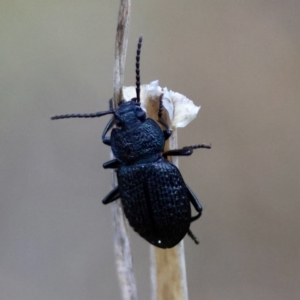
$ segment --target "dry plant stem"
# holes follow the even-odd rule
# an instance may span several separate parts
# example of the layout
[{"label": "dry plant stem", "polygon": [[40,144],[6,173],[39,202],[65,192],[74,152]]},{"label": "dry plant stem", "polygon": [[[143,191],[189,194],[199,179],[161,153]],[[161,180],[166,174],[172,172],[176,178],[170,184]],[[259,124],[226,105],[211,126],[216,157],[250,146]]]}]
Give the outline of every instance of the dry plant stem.
[{"label": "dry plant stem", "polygon": [[114,83],[114,95],[113,100],[114,108],[116,108],[118,103],[122,97],[122,88],[124,80],[124,76],[125,64],[127,49],[129,29],[130,22],[131,4],[131,0],[121,0],[119,11],[117,29],[115,47],[115,59],[113,79]]},{"label": "dry plant stem", "polygon": [[[170,249],[162,249],[152,246],[150,249],[151,271],[152,291],[152,300],[188,300],[185,260],[184,251],[184,243],[182,240],[179,245]],[[177,137],[177,131],[173,131],[172,135],[165,147],[165,151],[178,148]],[[172,163],[178,167],[178,157],[172,157]]]},{"label": "dry plant stem", "polygon": [[[117,272],[118,274],[123,300],[138,300],[135,277],[133,273],[132,258],[129,241],[128,230],[120,201],[115,201],[112,205],[112,210],[114,226],[114,242],[116,257]],[[115,61],[113,79],[114,92],[113,103],[114,108],[116,108],[118,103],[122,97],[122,89],[124,78],[124,73],[127,48],[131,6],[131,0],[121,0],[119,11],[117,30],[115,48]],[[112,183],[113,187],[117,185],[117,180],[113,171],[112,176]]]}]

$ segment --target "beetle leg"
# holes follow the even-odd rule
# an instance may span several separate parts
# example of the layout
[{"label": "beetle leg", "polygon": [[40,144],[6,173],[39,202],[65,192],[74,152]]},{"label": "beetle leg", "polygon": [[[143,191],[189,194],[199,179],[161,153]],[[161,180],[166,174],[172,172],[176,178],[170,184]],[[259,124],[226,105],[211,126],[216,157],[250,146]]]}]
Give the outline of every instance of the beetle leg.
[{"label": "beetle leg", "polygon": [[119,188],[117,185],[102,201],[103,205],[104,203],[105,205],[110,203],[118,199],[119,198],[120,198]]},{"label": "beetle leg", "polygon": [[193,191],[186,185],[188,193],[188,196],[191,203],[195,209],[198,213],[198,215],[191,217],[191,222],[192,222],[198,219],[201,215],[203,210],[201,205],[199,201]]},{"label": "beetle leg", "polygon": [[113,159],[113,160],[108,161],[103,164],[103,168],[106,169],[115,169],[119,168],[121,164],[117,159]]},{"label": "beetle leg", "polygon": [[167,129],[163,131],[165,139],[166,140],[171,136],[172,132],[172,131],[167,123],[164,119],[160,117],[158,120],[159,123]]},{"label": "beetle leg", "polygon": [[110,137],[108,137],[106,136],[107,132],[111,129],[114,124],[114,119],[115,121],[114,117],[112,117],[105,127],[103,132],[102,135],[102,139],[103,143],[109,146],[111,146],[111,144]]},{"label": "beetle leg", "polygon": [[193,153],[193,149],[189,147],[185,147],[181,149],[175,149],[167,151],[163,153],[163,157],[166,158],[168,156],[188,156],[192,154]]},{"label": "beetle leg", "polygon": [[[188,191],[188,195],[190,202],[191,202],[195,209],[198,213],[199,214],[191,218],[191,222],[195,221],[196,220],[201,217],[202,211],[202,207],[199,201],[196,196],[190,188],[186,185]],[[196,237],[192,232],[190,229],[189,229],[187,233],[196,244],[199,244],[199,242]]]},{"label": "beetle leg", "polygon": [[198,242],[197,238],[190,229],[189,229],[187,233],[193,241],[197,244],[199,244],[199,240]]},{"label": "beetle leg", "polygon": [[197,149],[201,148],[210,149],[211,147],[211,145],[204,144],[201,144],[197,145],[187,146],[180,149],[175,149],[167,151],[163,153],[163,157],[165,158],[168,156],[188,156],[192,154],[193,153],[193,149]]}]

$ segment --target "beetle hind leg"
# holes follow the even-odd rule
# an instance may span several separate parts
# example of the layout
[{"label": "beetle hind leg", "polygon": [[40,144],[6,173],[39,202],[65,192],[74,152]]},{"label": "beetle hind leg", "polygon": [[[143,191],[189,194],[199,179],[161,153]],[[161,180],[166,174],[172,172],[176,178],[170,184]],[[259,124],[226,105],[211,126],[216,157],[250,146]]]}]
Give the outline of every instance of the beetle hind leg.
[{"label": "beetle hind leg", "polygon": [[186,185],[188,193],[188,197],[191,203],[195,209],[198,213],[196,216],[191,217],[191,222],[193,222],[198,219],[199,219],[202,214],[202,210],[203,210],[201,205],[199,201],[193,191],[187,186]]},{"label": "beetle hind leg", "polygon": [[104,203],[105,205],[110,203],[118,199],[119,198],[120,198],[119,188],[117,185],[102,201],[103,205]]},{"label": "beetle hind leg", "polygon": [[[188,193],[188,197],[191,203],[195,209],[198,213],[196,216],[191,217],[190,221],[191,223],[198,219],[199,219],[202,214],[202,210],[203,210],[201,205],[195,194],[193,192],[188,186],[186,186]],[[190,229],[189,229],[187,233],[196,244],[199,244],[199,242],[196,237],[192,232]]]},{"label": "beetle hind leg", "polygon": [[197,238],[190,229],[189,229],[187,233],[189,236],[195,243],[196,244],[197,244],[198,246],[199,242]]}]

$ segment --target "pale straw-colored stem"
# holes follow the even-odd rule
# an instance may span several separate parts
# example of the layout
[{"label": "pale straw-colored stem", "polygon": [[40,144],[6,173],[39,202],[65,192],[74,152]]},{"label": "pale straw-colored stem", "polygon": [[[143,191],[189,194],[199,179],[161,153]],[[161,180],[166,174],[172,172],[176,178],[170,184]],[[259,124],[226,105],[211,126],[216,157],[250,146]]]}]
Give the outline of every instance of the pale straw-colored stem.
[{"label": "pale straw-colored stem", "polygon": [[[171,249],[164,250],[151,246],[151,260],[152,300],[188,300],[185,264],[183,240],[179,245]],[[127,224],[123,213],[120,201],[115,201],[112,206],[112,210],[114,222],[116,259],[117,269],[123,300],[138,300],[137,294],[136,283],[133,272],[132,259],[127,228]],[[121,0],[119,13],[115,49],[114,84],[114,93],[113,102],[115,109],[122,96],[122,90],[124,75],[130,16],[131,0]],[[174,131],[164,150],[177,148],[177,132]],[[112,178],[113,187],[117,185],[116,177],[113,171]],[[172,162],[178,166],[178,158],[173,158]]]},{"label": "pale straw-colored stem", "polygon": [[[115,201],[112,205],[112,211],[114,227],[114,243],[116,258],[116,263],[121,292],[123,300],[138,300],[137,294],[136,283],[133,271],[132,258],[126,221],[122,209],[120,201]],[[124,80],[124,73],[128,40],[131,6],[131,0],[121,0],[119,11],[115,47],[115,61],[113,77],[113,85],[114,89],[113,104],[114,108],[116,108],[118,103],[122,97],[122,88]],[[112,185],[114,188],[117,184],[117,181],[114,170],[112,176]]]},{"label": "pale straw-colored stem", "polygon": [[[182,240],[179,245],[170,249],[161,249],[150,245],[151,276],[152,288],[152,300],[188,300],[188,295],[186,275],[186,271],[184,249],[184,243]],[[174,149],[178,149],[177,134],[177,130],[174,130],[168,144],[167,142],[164,150]],[[172,157],[172,163],[178,167],[178,157]]]}]

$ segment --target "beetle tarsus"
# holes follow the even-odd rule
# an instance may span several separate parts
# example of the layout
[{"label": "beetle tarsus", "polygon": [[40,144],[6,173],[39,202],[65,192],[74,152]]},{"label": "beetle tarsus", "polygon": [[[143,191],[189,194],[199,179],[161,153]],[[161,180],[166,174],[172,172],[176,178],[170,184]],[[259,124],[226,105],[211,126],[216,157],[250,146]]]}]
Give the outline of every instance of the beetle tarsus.
[{"label": "beetle tarsus", "polygon": [[197,238],[192,232],[191,230],[188,230],[187,234],[188,232],[188,234],[195,243],[196,244],[197,244],[198,246],[199,242]]}]

